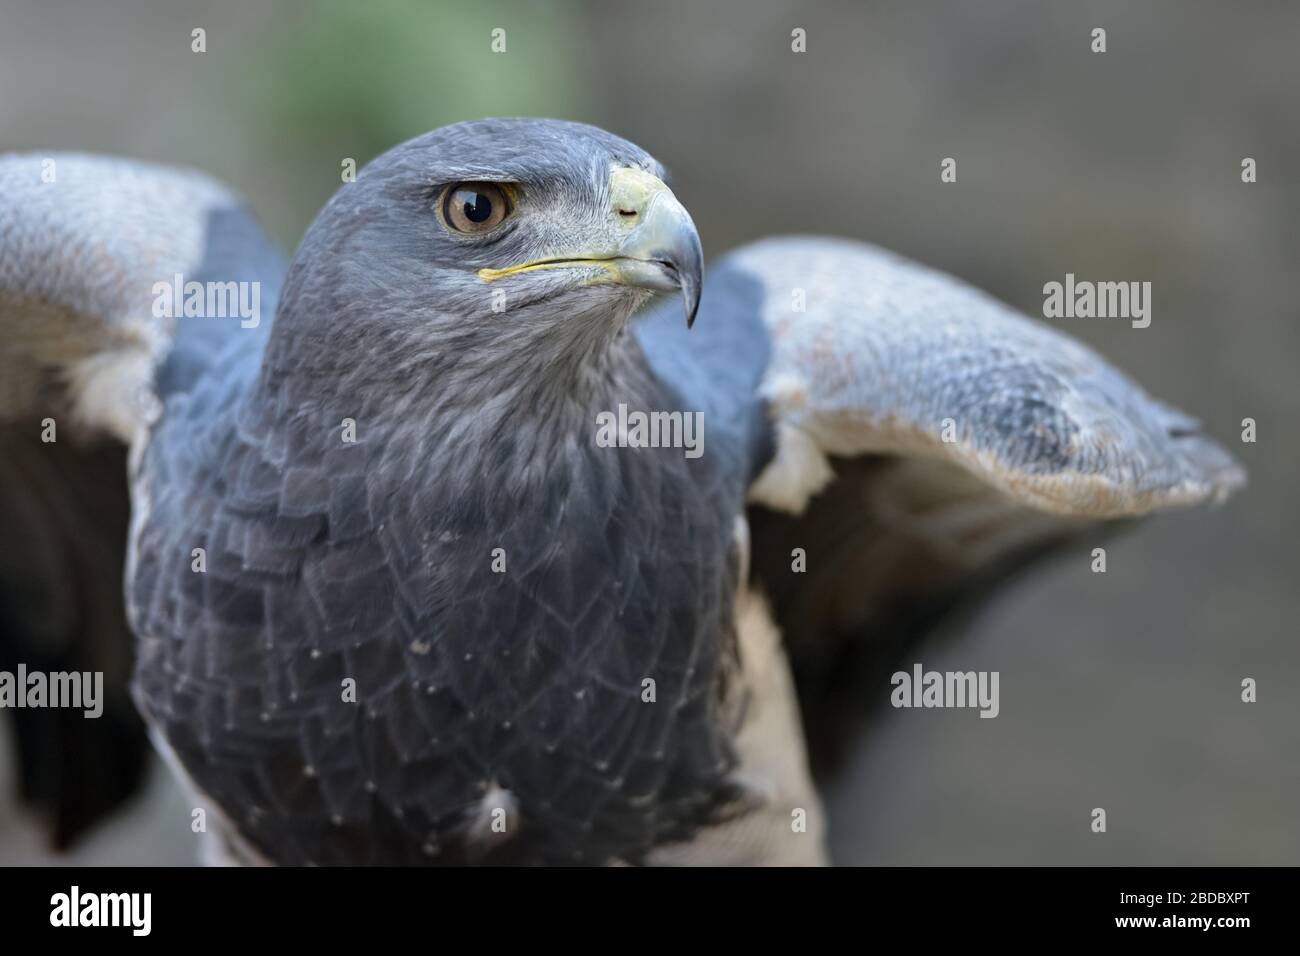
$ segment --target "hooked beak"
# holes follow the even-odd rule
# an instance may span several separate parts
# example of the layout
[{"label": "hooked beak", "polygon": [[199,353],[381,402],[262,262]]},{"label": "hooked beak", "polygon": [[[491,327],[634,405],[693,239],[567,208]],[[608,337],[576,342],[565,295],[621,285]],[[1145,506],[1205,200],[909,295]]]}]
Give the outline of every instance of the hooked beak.
[{"label": "hooked beak", "polygon": [[631,231],[622,245],[615,267],[619,274],[619,280],[629,285],[660,291],[681,290],[688,328],[693,325],[699,306],[702,285],[703,255],[699,235],[689,214],[667,187],[660,184],[662,188],[650,198],[644,212],[639,214],[640,221]]},{"label": "hooked beak", "polygon": [[488,282],[513,274],[540,269],[600,265],[602,274],[591,280],[593,284],[613,283],[661,292],[682,291],[688,328],[693,325],[699,306],[702,288],[703,256],[699,235],[689,214],[665,184],[656,177],[640,169],[620,167],[611,170],[609,234],[602,252],[539,260],[498,270],[482,268],[477,275]]}]

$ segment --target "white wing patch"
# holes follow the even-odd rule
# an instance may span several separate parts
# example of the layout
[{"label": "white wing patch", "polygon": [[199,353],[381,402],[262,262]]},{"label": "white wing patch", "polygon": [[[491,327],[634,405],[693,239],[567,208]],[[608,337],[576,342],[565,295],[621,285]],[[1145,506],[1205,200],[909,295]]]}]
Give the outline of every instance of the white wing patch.
[{"label": "white wing patch", "polygon": [[[763,470],[749,488],[748,501],[796,515],[802,514],[813,496],[822,491],[835,476],[825,453],[815,439],[796,425],[778,418],[775,426],[776,452],[772,460]],[[780,414],[781,405],[771,404],[773,408]]]}]

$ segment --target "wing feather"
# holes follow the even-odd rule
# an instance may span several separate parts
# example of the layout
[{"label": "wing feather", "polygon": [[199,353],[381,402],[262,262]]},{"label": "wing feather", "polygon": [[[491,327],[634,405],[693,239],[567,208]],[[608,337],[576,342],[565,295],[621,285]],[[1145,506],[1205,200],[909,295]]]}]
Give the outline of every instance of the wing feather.
[{"label": "wing feather", "polygon": [[[18,422],[70,413],[75,423],[131,443],[160,412],[158,376],[170,354],[191,332],[179,333],[176,318],[155,316],[158,283],[221,281],[260,281],[262,313],[273,314],[284,263],[238,195],[198,172],[100,156],[57,154],[0,155],[0,419]],[[203,352],[216,352],[216,339],[247,331],[235,320],[193,319],[193,337],[205,340]],[[265,333],[251,329],[248,340]]]},{"label": "wing feather", "polygon": [[[948,461],[1028,507],[1060,514],[1105,518],[1141,515],[1160,508],[1223,498],[1244,482],[1244,473],[1221,447],[1199,433],[1195,420],[1157,401],[1088,348],[955,279],[857,242],[825,239],[769,240],[743,249],[730,260],[765,283],[763,321],[771,337],[772,356],[759,389],[776,425],[778,454],[751,488],[751,500],[796,513],[831,479],[827,456],[896,454]],[[806,311],[791,307],[801,294]]]}]

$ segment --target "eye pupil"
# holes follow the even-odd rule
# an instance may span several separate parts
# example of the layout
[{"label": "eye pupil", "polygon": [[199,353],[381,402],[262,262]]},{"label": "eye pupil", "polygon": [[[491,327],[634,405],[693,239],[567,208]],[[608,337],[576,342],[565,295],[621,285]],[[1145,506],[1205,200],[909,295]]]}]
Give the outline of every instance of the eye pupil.
[{"label": "eye pupil", "polygon": [[484,194],[479,192],[469,194],[464,201],[463,209],[465,217],[470,221],[476,223],[481,223],[487,220],[492,214],[492,201]]}]

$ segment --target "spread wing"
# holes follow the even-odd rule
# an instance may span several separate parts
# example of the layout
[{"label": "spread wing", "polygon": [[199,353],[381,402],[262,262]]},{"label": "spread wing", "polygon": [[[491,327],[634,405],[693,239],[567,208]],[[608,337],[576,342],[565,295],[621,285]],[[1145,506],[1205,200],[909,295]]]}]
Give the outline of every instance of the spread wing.
[{"label": "spread wing", "polygon": [[101,433],[131,443],[160,410],[160,392],[186,387],[181,374],[195,375],[222,346],[228,322],[183,322],[159,313],[157,284],[259,281],[261,312],[272,316],[285,264],[238,195],[199,173],[125,160],[74,154],[0,156],[0,372],[0,419],[26,422],[36,413],[59,420],[60,412],[82,433]]},{"label": "spread wing", "polygon": [[[1158,401],[1088,348],[959,281],[859,242],[781,237],[745,247],[722,260],[710,272],[696,329],[688,338],[665,315],[651,314],[638,331],[657,372],[677,387],[688,407],[704,409],[716,440],[748,448],[753,577],[771,597],[796,675],[814,764],[823,767],[833,757],[850,717],[863,711],[863,681],[881,680],[904,650],[950,611],[985,593],[1013,572],[1088,530],[1090,536],[1161,508],[1221,500],[1244,483],[1244,473],[1225,450],[1201,433],[1196,420]],[[792,572],[796,548],[805,555],[806,572]]]},{"label": "spread wing", "polygon": [[21,793],[29,802],[52,813],[55,845],[65,846],[135,790],[145,764],[147,742],[128,693],[132,646],[122,596],[123,562],[130,509],[126,445],[143,440],[170,392],[185,390],[224,347],[229,323],[156,317],[156,283],[259,280],[262,313],[272,316],[284,263],[237,195],[197,173],[102,157],[57,154],[0,156],[0,438],[6,451],[0,457],[0,669],[105,672],[104,715],[95,721],[61,709],[15,710]]}]

